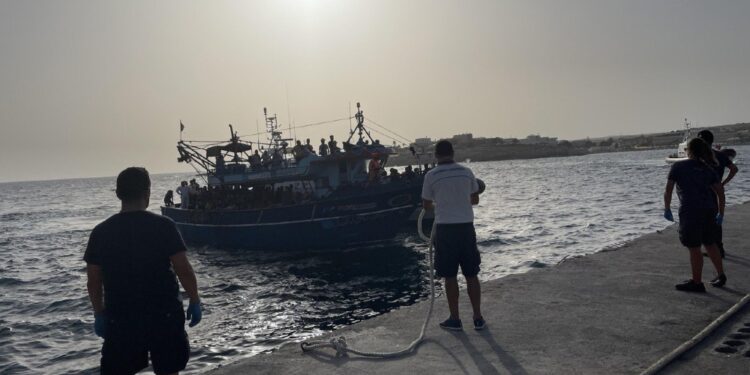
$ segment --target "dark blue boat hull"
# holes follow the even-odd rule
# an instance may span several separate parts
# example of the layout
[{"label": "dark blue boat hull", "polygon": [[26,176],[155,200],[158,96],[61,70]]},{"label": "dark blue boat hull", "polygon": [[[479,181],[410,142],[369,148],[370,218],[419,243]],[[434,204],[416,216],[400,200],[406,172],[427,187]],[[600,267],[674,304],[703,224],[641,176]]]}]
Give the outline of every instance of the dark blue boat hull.
[{"label": "dark blue boat hull", "polygon": [[[292,206],[268,208],[260,210],[190,210],[162,207],[162,213],[175,221],[185,241],[190,244],[242,249],[265,250],[331,249],[366,245],[392,241],[412,225],[410,220],[420,201],[421,186],[407,185],[388,186],[359,193],[355,192],[332,199]],[[416,226],[410,230],[416,234]]]}]

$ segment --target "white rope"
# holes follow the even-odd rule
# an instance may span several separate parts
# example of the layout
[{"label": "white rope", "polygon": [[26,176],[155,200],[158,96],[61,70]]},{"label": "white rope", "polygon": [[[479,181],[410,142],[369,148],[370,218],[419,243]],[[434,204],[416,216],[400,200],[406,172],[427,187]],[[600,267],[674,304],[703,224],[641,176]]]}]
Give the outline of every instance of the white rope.
[{"label": "white rope", "polygon": [[728,310],[707,326],[695,336],[681,345],[665,356],[661,358],[655,363],[641,373],[641,375],[652,375],[656,374],[677,358],[692,348],[703,340],[724,322],[736,313],[742,308],[750,302],[750,294],[747,294]]},{"label": "white rope", "polygon": [[422,223],[425,212],[424,208],[420,213],[417,221],[419,237],[429,242],[429,250],[428,254],[430,282],[430,303],[419,336],[408,346],[401,350],[390,352],[369,352],[360,350],[352,349],[348,347],[344,336],[334,337],[326,341],[322,340],[302,342],[300,345],[303,352],[319,348],[330,347],[336,350],[336,357],[345,356],[349,353],[355,354],[360,356],[378,358],[389,358],[398,357],[412,352],[424,339],[427,327],[431,317],[433,309],[435,297],[435,287],[433,257],[433,239],[435,234],[436,224],[434,220],[429,238],[423,232]]}]

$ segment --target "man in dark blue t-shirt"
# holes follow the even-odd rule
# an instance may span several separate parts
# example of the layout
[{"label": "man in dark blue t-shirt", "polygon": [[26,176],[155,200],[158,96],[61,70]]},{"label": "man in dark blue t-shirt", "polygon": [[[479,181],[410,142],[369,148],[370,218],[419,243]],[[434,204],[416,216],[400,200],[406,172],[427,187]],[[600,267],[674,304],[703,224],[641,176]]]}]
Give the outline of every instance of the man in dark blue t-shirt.
[{"label": "man in dark blue t-shirt", "polygon": [[84,257],[87,264],[88,292],[95,314],[95,333],[104,339],[101,362],[101,374],[133,374],[148,366],[150,356],[155,374],[175,374],[186,367],[189,356],[189,344],[184,327],[185,317],[177,277],[190,298],[187,314],[191,327],[200,322],[202,314],[195,275],[186,256],[186,248],[174,222],[170,219],[147,211],[150,192],[150,177],[144,168],[126,168],[117,178],[117,195],[122,202],[122,210],[96,226],[91,233]]},{"label": "man in dark blue t-shirt", "polygon": [[664,194],[664,218],[670,221],[675,221],[670,208],[673,190],[676,184],[680,201],[679,216],[679,232],[680,242],[689,249],[692,274],[692,278],[675,286],[677,290],[693,292],[705,292],[705,287],[702,281],[703,258],[701,254],[701,246],[705,247],[718,275],[710,282],[712,286],[723,287],[727,280],[723,267],[723,263],[717,244],[718,235],[723,218],[725,205],[724,192],[717,176],[709,165],[713,162],[712,152],[708,145],[700,139],[695,138],[689,141],[687,147],[689,159],[673,164],[670,170]]},{"label": "man in dark blue t-shirt", "polygon": [[[726,154],[713,148],[712,145],[714,140],[714,136],[710,130],[702,130],[696,136],[706,142],[711,149],[718,164],[712,168],[714,169],[720,183],[725,187],[734,177],[738,171],[738,168]],[[717,242],[722,258],[725,258],[725,250],[723,244],[723,232],[720,226],[719,235]],[[724,173],[725,169],[729,169],[729,173],[724,180]]]}]

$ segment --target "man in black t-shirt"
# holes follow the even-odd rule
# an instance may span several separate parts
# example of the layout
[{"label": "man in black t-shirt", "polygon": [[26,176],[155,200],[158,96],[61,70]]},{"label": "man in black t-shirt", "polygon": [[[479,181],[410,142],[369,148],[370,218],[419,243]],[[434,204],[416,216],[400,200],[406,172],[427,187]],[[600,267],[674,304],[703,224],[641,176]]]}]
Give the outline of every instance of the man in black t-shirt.
[{"label": "man in black t-shirt", "polygon": [[122,203],[121,211],[94,227],[83,259],[87,262],[88,292],[95,315],[95,333],[104,339],[101,362],[101,374],[134,374],[148,366],[149,356],[156,374],[175,374],[186,367],[190,354],[187,334],[184,329],[185,317],[177,277],[190,298],[187,314],[191,327],[197,325],[202,316],[196,278],[186,255],[186,247],[173,220],[147,211],[150,193],[150,179],[146,169],[132,167],[124,170],[117,178],[116,194]]},{"label": "man in black t-shirt", "polygon": [[679,215],[679,234],[680,242],[689,249],[692,274],[692,278],[675,286],[677,290],[695,292],[705,292],[705,287],[702,281],[703,258],[701,254],[701,247],[705,248],[717,272],[717,276],[709,283],[716,287],[723,287],[728,279],[724,273],[723,264],[717,244],[724,213],[725,203],[724,191],[717,176],[710,165],[713,160],[709,146],[698,138],[688,141],[688,160],[676,162],[672,166],[669,173],[664,195],[664,218],[670,221],[675,221],[670,208],[673,190],[676,185],[680,202]]},{"label": "man in black t-shirt", "polygon": [[[712,145],[714,140],[714,136],[710,130],[702,130],[696,136],[706,142],[711,149],[718,164],[713,168],[717,176],[723,187],[725,187],[731,181],[738,171],[738,168],[726,154],[713,148]],[[722,259],[725,257],[725,252],[722,239],[723,239],[723,232],[720,227],[718,240],[717,244],[719,248]],[[724,180],[724,173],[725,169],[729,169],[729,173]]]}]

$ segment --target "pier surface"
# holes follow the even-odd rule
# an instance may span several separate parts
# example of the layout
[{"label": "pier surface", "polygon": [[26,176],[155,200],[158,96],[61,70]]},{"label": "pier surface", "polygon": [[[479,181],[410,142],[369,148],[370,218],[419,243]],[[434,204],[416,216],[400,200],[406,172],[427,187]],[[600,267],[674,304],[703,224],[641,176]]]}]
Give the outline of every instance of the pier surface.
[{"label": "pier surface", "polygon": [[[447,332],[436,325],[448,316],[444,297],[438,297],[425,342],[412,354],[396,359],[368,359],[355,356],[336,357],[334,350],[327,348],[304,354],[296,344],[287,345],[276,351],[240,360],[213,370],[211,374],[516,374],[637,374],[693,336],[750,292],[750,243],[747,238],[750,225],[750,203],[728,208],[724,228],[724,241],[727,252],[725,267],[729,281],[723,290],[707,286],[707,294],[697,294],[675,291],[674,284],[689,278],[690,270],[687,250],[679,244],[675,225],[660,233],[648,234],[616,249],[567,260],[560,265],[483,283],[483,312],[488,324],[487,330],[476,332],[471,326],[471,310],[464,291],[461,297],[461,312],[465,327],[463,332]],[[704,341],[667,367],[663,374],[750,374],[750,339],[741,339],[734,354],[721,354],[714,351],[733,334],[742,334],[741,330],[750,331],[750,308],[744,308]],[[336,331],[322,337],[345,335],[349,347],[367,351],[393,351],[408,345],[418,334],[429,302],[422,302]],[[704,281],[710,280],[715,274],[707,258],[704,265]]]}]

